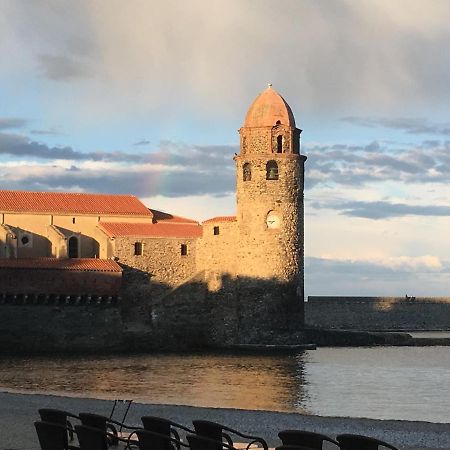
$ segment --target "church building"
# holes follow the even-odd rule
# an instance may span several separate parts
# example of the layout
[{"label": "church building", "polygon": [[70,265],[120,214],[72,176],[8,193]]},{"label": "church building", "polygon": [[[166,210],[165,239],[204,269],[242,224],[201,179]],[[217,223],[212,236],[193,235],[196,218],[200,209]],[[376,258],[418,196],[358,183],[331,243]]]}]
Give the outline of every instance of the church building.
[{"label": "church building", "polygon": [[194,280],[202,280],[211,292],[220,291],[224,279],[236,281],[235,295],[243,299],[257,288],[257,284],[277,286],[271,294],[271,301],[276,302],[279,298],[296,303],[298,308],[303,309],[303,255],[304,241],[303,200],[305,156],[300,154],[300,135],[291,108],[270,85],[252,102],[240,131],[240,151],[234,158],[236,169],[237,207],[235,216],[214,217],[202,223],[149,208],[133,195],[44,192],[0,191],[0,282],[2,286],[0,294],[45,294],[44,290],[67,295],[81,294],[113,295],[119,292],[127,274],[138,273],[147,284],[146,295],[176,289]]}]

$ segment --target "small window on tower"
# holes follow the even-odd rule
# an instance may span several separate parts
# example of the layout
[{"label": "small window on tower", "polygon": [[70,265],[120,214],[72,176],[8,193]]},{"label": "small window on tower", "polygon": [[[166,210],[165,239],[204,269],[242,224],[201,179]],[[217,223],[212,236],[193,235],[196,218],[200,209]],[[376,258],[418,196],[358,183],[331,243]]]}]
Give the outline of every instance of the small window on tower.
[{"label": "small window on tower", "polygon": [[220,233],[219,226],[214,226],[213,230],[214,234],[215,235],[219,235]]},{"label": "small window on tower", "polygon": [[245,163],[243,166],[243,181],[251,181],[251,168],[250,163]]},{"label": "small window on tower", "polygon": [[142,256],[143,254],[143,244],[140,242],[135,242],[134,247],[134,255],[137,256]]},{"label": "small window on tower", "polygon": [[277,153],[282,153],[283,151],[283,139],[282,135],[278,135],[280,136],[277,136]]},{"label": "small window on tower", "polygon": [[266,180],[278,180],[279,177],[278,172],[278,166],[276,162],[277,161],[271,160],[267,162],[266,167]]},{"label": "small window on tower", "polygon": [[185,244],[181,244],[181,256],[186,256],[188,251],[187,245]]},{"label": "small window on tower", "polygon": [[72,218],[72,223],[75,224],[76,223],[76,219],[74,218]]}]

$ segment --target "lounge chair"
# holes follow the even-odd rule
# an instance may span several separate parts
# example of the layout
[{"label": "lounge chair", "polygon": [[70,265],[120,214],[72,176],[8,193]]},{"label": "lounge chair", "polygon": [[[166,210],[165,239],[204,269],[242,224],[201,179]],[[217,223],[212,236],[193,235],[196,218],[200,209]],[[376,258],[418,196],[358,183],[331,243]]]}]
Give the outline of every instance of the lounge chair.
[{"label": "lounge chair", "polygon": [[139,427],[127,425],[123,423],[102,415],[91,413],[79,413],[79,417],[81,421],[82,425],[86,426],[100,429],[105,432],[108,432],[108,440],[111,445],[117,445],[119,433],[118,432],[117,427],[119,428],[119,432],[123,428],[134,430]]},{"label": "lounge chair", "polygon": [[191,450],[238,450],[234,446],[224,442],[221,440],[217,440],[196,434],[194,435],[187,435],[186,438],[189,444]]},{"label": "lounge chair", "polygon": [[228,445],[232,447],[234,446],[233,440],[230,433],[250,441],[245,448],[248,450],[251,445],[255,444],[259,444],[264,450],[268,450],[268,446],[266,442],[262,437],[249,435],[221,424],[214,422],[202,420],[194,420],[193,423],[195,431],[197,435],[207,437],[216,441],[221,441],[225,440]]},{"label": "lounge chair", "polygon": [[336,438],[339,444],[341,450],[377,450],[381,447],[388,448],[392,450],[399,450],[398,448],[392,445],[382,441],[375,438],[370,437],[361,435],[349,434],[340,434]]},{"label": "lounge chair", "polygon": [[[194,433],[196,432],[185,426],[175,422],[168,419],[163,418],[155,416],[143,416],[141,419],[143,426],[145,430],[149,431],[170,437],[171,436],[176,440],[181,441],[180,436],[178,430],[182,430],[188,433]],[[176,445],[176,449],[180,450],[180,447]]]},{"label": "lounge chair", "polygon": [[79,447],[73,446],[68,444],[67,436],[68,428],[62,424],[42,421],[38,421],[34,423],[37,434],[41,450],[79,450]]},{"label": "lounge chair", "polygon": [[147,430],[139,429],[132,432],[138,436],[137,444],[140,450],[171,450],[175,448],[180,449],[178,448],[184,447],[189,448],[189,445],[185,443],[166,434],[162,434],[154,432]]},{"label": "lounge chair", "polygon": [[278,435],[284,446],[302,446],[307,447],[311,449],[318,450],[322,450],[324,441],[330,442],[339,448],[339,443],[333,439],[323,434],[312,432],[300,430],[283,430],[278,433]]},{"label": "lounge chair", "polygon": [[68,428],[67,432],[68,440],[73,441],[73,426],[69,418],[73,418],[79,421],[79,417],[77,415],[64,410],[55,409],[49,408],[40,408],[38,412],[42,421],[44,422],[55,423],[60,424]]},{"label": "lounge chair", "polygon": [[79,444],[80,450],[108,450],[109,442],[110,438],[114,438],[117,442],[117,443],[121,442],[125,444],[124,449],[130,450],[132,444],[137,445],[137,441],[134,441],[129,438],[125,439],[117,436],[111,436],[110,433],[98,428],[82,425],[75,425],[75,431],[77,435]]}]

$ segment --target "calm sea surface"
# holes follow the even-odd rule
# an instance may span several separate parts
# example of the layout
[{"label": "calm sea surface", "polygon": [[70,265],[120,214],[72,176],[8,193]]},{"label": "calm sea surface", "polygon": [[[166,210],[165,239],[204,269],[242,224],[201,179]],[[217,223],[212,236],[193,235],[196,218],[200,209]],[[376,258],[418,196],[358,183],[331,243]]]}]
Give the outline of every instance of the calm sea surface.
[{"label": "calm sea surface", "polygon": [[280,355],[255,355],[203,354],[66,357],[9,357],[0,359],[0,389],[6,391],[37,392],[108,399],[129,398],[146,403],[168,403],[201,406],[290,411],[329,416],[344,416],[450,422],[450,347],[378,347],[374,348],[323,348],[290,356]]}]

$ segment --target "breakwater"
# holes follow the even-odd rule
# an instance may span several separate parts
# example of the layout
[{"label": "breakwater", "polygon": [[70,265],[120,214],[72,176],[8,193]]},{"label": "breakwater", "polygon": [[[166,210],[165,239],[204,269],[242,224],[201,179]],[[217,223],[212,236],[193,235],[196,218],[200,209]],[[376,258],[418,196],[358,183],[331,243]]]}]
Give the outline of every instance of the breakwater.
[{"label": "breakwater", "polygon": [[309,296],[305,306],[305,324],[310,327],[334,330],[383,331],[415,331],[450,330],[450,297],[367,297]]}]

